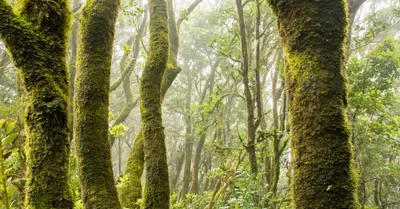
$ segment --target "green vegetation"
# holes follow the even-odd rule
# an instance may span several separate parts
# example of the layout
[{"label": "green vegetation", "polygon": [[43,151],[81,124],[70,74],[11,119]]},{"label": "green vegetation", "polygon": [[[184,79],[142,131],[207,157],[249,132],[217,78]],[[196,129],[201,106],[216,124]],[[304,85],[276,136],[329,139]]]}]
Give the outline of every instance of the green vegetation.
[{"label": "green vegetation", "polygon": [[391,0],[299,0],[295,1],[267,0],[0,0],[0,209],[85,209],[94,208],[141,209],[145,208],[164,209],[276,209],[325,208],[396,209],[400,207],[400,2]]}]

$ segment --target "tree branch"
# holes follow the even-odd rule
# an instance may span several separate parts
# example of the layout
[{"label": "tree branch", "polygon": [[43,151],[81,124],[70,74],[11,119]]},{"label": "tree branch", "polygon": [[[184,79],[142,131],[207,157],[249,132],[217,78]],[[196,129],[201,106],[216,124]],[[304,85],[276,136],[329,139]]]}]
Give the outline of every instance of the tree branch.
[{"label": "tree branch", "polygon": [[204,0],[197,0],[194,2],[186,9],[187,13],[184,17],[180,17],[178,20],[176,26],[177,24],[177,26],[178,32],[183,21],[184,20],[188,17],[186,16],[189,16],[192,11]]}]

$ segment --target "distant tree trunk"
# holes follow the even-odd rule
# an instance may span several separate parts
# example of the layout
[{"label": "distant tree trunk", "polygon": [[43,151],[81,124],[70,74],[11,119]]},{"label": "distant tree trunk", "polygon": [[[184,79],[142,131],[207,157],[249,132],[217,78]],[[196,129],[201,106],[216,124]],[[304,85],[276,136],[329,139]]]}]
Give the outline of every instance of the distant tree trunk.
[{"label": "distant tree trunk", "polygon": [[[132,72],[136,65],[140,50],[140,41],[144,35],[147,24],[148,8],[146,7],[143,17],[142,22],[135,38],[133,45],[132,59],[127,67],[125,67],[124,63],[129,53],[124,53],[120,66],[122,73],[121,77],[110,87],[111,91],[119,86],[122,81],[123,87],[126,99],[126,103],[112,125],[113,127],[122,123],[127,119],[131,111],[138,103],[140,99],[133,100],[133,97],[130,86],[130,76]],[[110,136],[110,141],[112,147],[116,139],[112,136]],[[129,46],[133,40],[128,42]],[[120,203],[125,204],[124,201]],[[124,193],[126,192],[121,192]]]},{"label": "distant tree trunk", "polygon": [[27,139],[26,144],[27,170],[25,208],[31,209],[36,208],[68,209],[73,208],[73,204],[68,181],[69,152],[70,148],[68,122],[68,104],[69,90],[66,60],[66,36],[70,15],[66,0],[40,1],[22,1],[20,17],[13,13],[13,8],[7,4],[5,0],[0,0],[0,38],[5,44],[10,53],[15,65],[19,69],[25,91],[25,127]]},{"label": "distant tree trunk", "polygon": [[115,23],[117,18],[118,10],[120,4],[120,0],[86,0],[80,20],[80,38],[77,67],[76,92],[74,101],[75,109],[75,139],[82,196],[85,208],[121,208],[116,190],[112,168],[111,155],[111,148],[109,140],[108,116],[109,110],[110,75]]},{"label": "distant tree trunk", "polygon": [[164,0],[149,0],[150,22],[150,48],[145,68],[142,73],[140,87],[142,132],[143,134],[145,167],[146,171],[145,180],[146,178],[144,193],[144,208],[149,209],[168,209],[170,192],[165,140],[164,129],[162,124],[161,109],[161,85],[164,72],[167,66],[168,55],[169,51],[168,20],[167,2]]},{"label": "distant tree trunk", "polygon": [[[69,104],[70,104],[69,109],[69,126],[70,130],[73,130],[74,125],[73,124],[74,113],[73,108],[73,102],[75,87],[76,64],[77,49],[78,29],[78,18],[73,17],[72,23],[71,40],[71,56],[69,62],[69,85],[70,89]],[[74,8],[78,7],[81,3],[80,0],[73,0],[72,7]],[[74,139],[73,138],[73,131],[70,131],[70,140]]]},{"label": "distant tree trunk", "polygon": [[188,86],[186,98],[185,111],[185,120],[186,132],[184,149],[185,155],[184,171],[183,176],[182,188],[180,196],[180,198],[185,198],[185,196],[189,191],[189,187],[191,179],[191,170],[192,154],[193,140],[191,134],[192,136],[192,128],[190,114],[191,99],[192,89],[192,79],[189,71],[187,76],[188,82]]},{"label": "distant tree trunk", "polygon": [[242,75],[244,87],[244,95],[246,100],[247,112],[247,136],[248,140],[247,144],[246,149],[249,155],[249,159],[251,167],[251,174],[256,175],[258,171],[257,165],[257,161],[255,145],[256,132],[257,126],[255,123],[253,100],[252,95],[250,89],[249,76],[248,78],[249,68],[249,63],[248,50],[246,36],[244,17],[243,11],[242,0],[235,0],[238,14],[239,18],[239,23],[241,42],[241,47],[243,60],[241,73]]},{"label": "distant tree trunk", "polygon": [[[198,180],[202,151],[205,143],[206,137],[207,128],[201,131],[203,131],[200,136],[199,141],[196,148],[194,161],[193,165],[192,176],[192,181],[190,189],[190,193],[198,193],[199,191],[199,184]],[[212,95],[214,87],[214,83],[216,71],[220,63],[220,58],[217,58],[217,61],[213,64],[211,68],[211,72],[208,79],[207,84],[202,93],[199,104],[203,104],[207,92],[208,92],[210,96]],[[212,102],[212,98],[210,97],[209,102]]]},{"label": "distant tree trunk", "polygon": [[351,52],[351,45],[352,31],[352,27],[354,23],[355,19],[356,16],[359,9],[367,0],[349,0],[347,1],[348,5],[349,21],[349,25],[348,34],[346,42],[346,49],[347,55],[346,53],[345,63],[347,63],[349,56],[350,58]]},{"label": "distant tree trunk", "polygon": [[291,128],[293,181],[292,185],[294,208],[330,208],[334,209],[345,208],[358,208],[352,171],[352,152],[349,138],[350,134],[346,116],[346,81],[344,63],[345,54],[344,46],[348,23],[346,9],[346,2],[342,0],[327,0],[311,1],[307,0],[285,1],[269,0],[277,19],[278,27],[285,51],[286,69],[286,84],[288,96]]},{"label": "distant tree trunk", "polygon": [[181,152],[177,158],[176,162],[175,171],[175,175],[176,176],[172,177],[171,186],[171,188],[176,188],[180,174],[181,173],[184,162],[184,158],[185,156],[183,152]]},{"label": "distant tree trunk", "polygon": [[[273,74],[272,81],[272,101],[273,105],[272,109],[273,115],[273,131],[272,142],[273,150],[272,148],[273,154],[272,160],[271,183],[271,190],[274,195],[278,194],[277,193],[278,185],[280,170],[280,144],[282,136],[279,124],[278,106],[278,102],[281,92],[278,92],[277,85],[279,70],[279,68],[276,68]],[[280,61],[280,59],[277,60]]]}]

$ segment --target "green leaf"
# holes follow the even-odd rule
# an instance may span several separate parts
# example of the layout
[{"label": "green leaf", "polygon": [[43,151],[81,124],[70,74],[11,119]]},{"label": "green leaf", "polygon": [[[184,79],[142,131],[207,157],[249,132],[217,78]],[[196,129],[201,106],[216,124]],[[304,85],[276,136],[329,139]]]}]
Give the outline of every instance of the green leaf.
[{"label": "green leaf", "polygon": [[131,49],[130,45],[124,45],[124,52],[127,54],[129,54],[131,50]]},{"label": "green leaf", "polygon": [[0,128],[2,128],[6,121],[5,119],[1,119],[0,122]]},{"label": "green leaf", "polygon": [[15,147],[17,148],[14,148],[4,153],[3,158],[3,159],[7,159],[12,153],[14,153],[18,152],[19,148]]},{"label": "green leaf", "polygon": [[10,143],[17,137],[18,133],[14,133],[10,135],[9,135],[2,140],[2,145],[5,146],[6,146]]},{"label": "green leaf", "polygon": [[5,134],[9,134],[13,129],[15,125],[15,122],[9,122],[11,123],[7,123],[9,124],[7,125]]}]

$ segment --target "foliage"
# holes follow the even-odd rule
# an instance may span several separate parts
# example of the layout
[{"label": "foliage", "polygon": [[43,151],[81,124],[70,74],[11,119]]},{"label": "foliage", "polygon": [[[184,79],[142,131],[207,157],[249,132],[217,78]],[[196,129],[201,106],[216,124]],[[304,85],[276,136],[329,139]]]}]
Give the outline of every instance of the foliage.
[{"label": "foliage", "polygon": [[2,204],[6,209],[10,208],[12,202],[10,202],[12,194],[16,192],[17,188],[11,184],[11,180],[13,180],[9,176],[13,169],[13,165],[9,160],[13,158],[9,155],[12,155],[20,150],[18,148],[14,148],[10,150],[6,148],[14,141],[18,135],[18,133],[13,132],[15,124],[15,122],[12,122],[5,119],[1,119],[0,122],[0,181],[1,185],[0,189],[0,193],[2,197]]}]

